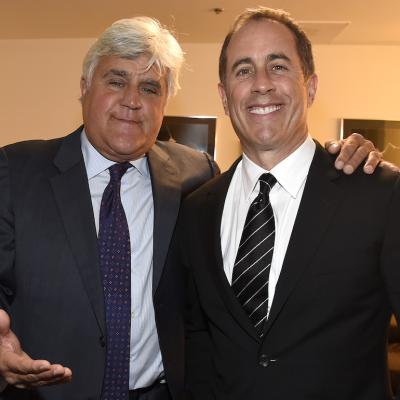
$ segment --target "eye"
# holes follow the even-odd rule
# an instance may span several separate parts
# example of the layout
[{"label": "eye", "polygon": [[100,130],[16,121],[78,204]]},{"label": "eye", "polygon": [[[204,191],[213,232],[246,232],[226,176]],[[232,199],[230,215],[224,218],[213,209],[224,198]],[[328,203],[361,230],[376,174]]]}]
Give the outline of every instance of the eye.
[{"label": "eye", "polygon": [[285,65],[279,64],[275,64],[277,65],[274,65],[270,68],[274,71],[278,71],[276,72],[283,71],[287,71],[288,69]]},{"label": "eye", "polygon": [[123,88],[125,86],[125,82],[120,80],[116,80],[115,79],[108,81],[108,85],[109,85],[116,88]]},{"label": "eye", "polygon": [[141,87],[141,91],[146,94],[153,95],[160,95],[161,93],[161,89],[156,85],[144,85]]},{"label": "eye", "polygon": [[157,93],[155,89],[150,87],[143,87],[142,90],[143,92],[151,94],[155,94]]},{"label": "eye", "polygon": [[242,67],[236,71],[236,76],[239,77],[245,77],[250,75],[251,73],[252,72],[250,67]]}]

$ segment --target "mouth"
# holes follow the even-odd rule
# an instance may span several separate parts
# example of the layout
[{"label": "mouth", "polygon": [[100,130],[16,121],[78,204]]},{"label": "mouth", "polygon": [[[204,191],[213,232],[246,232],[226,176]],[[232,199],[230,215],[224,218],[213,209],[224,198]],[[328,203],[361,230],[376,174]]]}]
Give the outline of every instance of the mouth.
[{"label": "mouth", "polygon": [[113,116],[114,119],[120,122],[130,124],[138,124],[141,122],[137,120],[124,118]]},{"label": "mouth", "polygon": [[280,105],[259,106],[250,106],[248,109],[251,114],[264,115],[266,115],[279,110],[281,109],[282,105],[278,104]]}]

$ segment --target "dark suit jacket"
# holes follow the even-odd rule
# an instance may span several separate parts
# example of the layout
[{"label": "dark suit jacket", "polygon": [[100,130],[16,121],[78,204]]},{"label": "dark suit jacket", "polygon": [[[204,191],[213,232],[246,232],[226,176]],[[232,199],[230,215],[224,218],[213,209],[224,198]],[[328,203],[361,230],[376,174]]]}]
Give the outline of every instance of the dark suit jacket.
[{"label": "dark suit jacket", "polygon": [[236,163],[232,169],[204,185],[185,200],[177,231],[178,245],[183,264],[189,271],[189,291],[186,320],[187,326],[187,382],[188,398],[206,400],[212,399],[247,400],[390,400],[386,356],[386,335],[389,318],[392,310],[399,316],[400,296],[400,190],[398,175],[380,168],[371,177],[358,170],[350,177],[335,170],[330,156],[321,148],[317,146],[289,244],[262,341],[257,335],[247,316],[234,295],[224,273],[220,241],[220,224],[226,194]]},{"label": "dark suit jacket", "polygon": [[[65,138],[43,141],[30,141],[7,146],[0,150],[0,305],[11,314],[12,328],[19,338],[24,350],[34,359],[44,359],[70,367],[74,373],[72,383],[39,389],[29,392],[8,388],[0,397],[6,399],[32,399],[77,400],[100,399],[105,359],[105,321],[101,280],[98,262],[97,238],[87,177],[81,150],[80,129]],[[181,399],[183,386],[183,363],[182,280],[173,265],[163,268],[172,233],[175,226],[181,199],[188,193],[213,176],[215,166],[206,155],[174,143],[159,142],[148,154],[154,201],[154,222],[153,286],[156,321],[167,380],[174,399]]]}]

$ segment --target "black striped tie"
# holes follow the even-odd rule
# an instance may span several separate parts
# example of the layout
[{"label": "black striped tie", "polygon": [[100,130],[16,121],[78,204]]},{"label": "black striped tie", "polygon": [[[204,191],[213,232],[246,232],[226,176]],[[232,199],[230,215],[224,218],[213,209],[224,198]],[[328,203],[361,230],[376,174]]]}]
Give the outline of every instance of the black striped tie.
[{"label": "black striped tie", "polygon": [[246,219],[232,274],[232,287],[239,301],[248,315],[260,336],[262,335],[264,323],[267,317],[268,299],[268,289],[269,275],[273,253],[275,234],[275,226],[273,212],[269,198],[269,193],[276,181],[273,175],[266,173],[259,177],[260,188],[260,192],[250,206]]}]

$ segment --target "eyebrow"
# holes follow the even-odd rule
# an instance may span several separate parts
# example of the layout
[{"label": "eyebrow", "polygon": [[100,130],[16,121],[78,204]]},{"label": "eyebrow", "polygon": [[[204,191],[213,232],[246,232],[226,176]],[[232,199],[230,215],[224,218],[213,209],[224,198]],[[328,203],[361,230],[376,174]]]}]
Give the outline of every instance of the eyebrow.
[{"label": "eyebrow", "polygon": [[114,75],[126,78],[126,77],[130,75],[130,73],[125,70],[110,69],[110,70],[106,72],[103,76],[104,77],[106,77],[110,75]]},{"label": "eyebrow", "polygon": [[[290,63],[291,62],[290,58],[283,53],[270,53],[265,59],[269,62],[279,59],[284,60]],[[249,57],[245,57],[241,59],[240,59],[233,63],[231,70],[234,71],[239,65],[244,64],[251,64],[253,63],[251,58]]]},{"label": "eyebrow", "polygon": [[283,53],[272,53],[267,56],[267,61],[273,61],[279,59],[285,60],[286,61],[290,63],[291,62],[290,58]]},{"label": "eyebrow", "polygon": [[252,62],[252,61],[250,57],[246,57],[241,59],[240,59],[234,62],[231,69],[233,72],[239,65],[244,64],[251,64]]},{"label": "eyebrow", "polygon": [[[111,75],[114,75],[119,76],[125,78],[130,77],[131,73],[125,70],[110,69],[110,70],[106,72],[103,76],[105,78]],[[142,83],[147,84],[159,89],[161,88],[161,85],[159,81],[150,78],[142,80]]]},{"label": "eyebrow", "polygon": [[142,81],[143,84],[147,84],[158,88],[161,88],[161,85],[159,81],[152,79],[146,79]]}]

